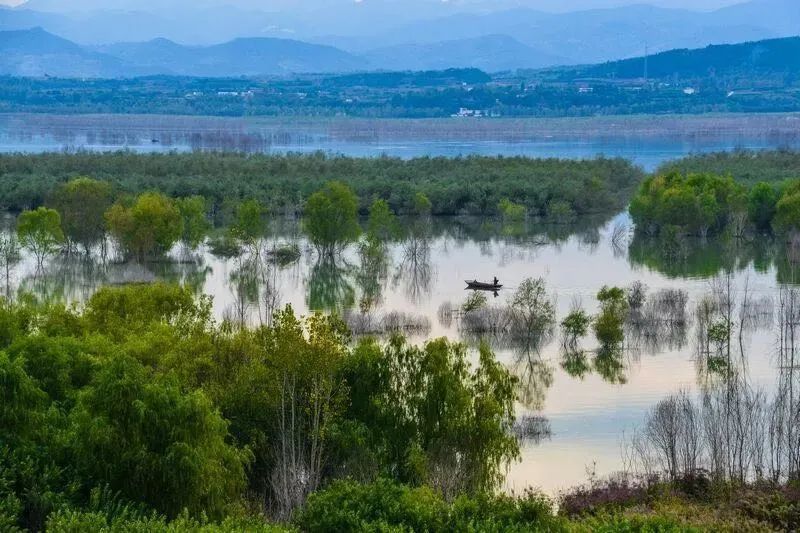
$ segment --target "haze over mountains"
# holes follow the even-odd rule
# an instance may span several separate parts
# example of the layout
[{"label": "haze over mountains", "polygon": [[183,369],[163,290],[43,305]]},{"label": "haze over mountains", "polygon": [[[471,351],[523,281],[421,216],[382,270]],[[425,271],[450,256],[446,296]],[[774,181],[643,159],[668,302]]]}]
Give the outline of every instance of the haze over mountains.
[{"label": "haze over mountains", "polygon": [[[532,63],[534,57],[525,55],[527,47],[508,37],[490,36],[464,41],[471,42],[470,53],[458,57],[457,43],[444,42],[430,45],[417,45],[414,53],[404,54],[402,47],[389,47],[363,56],[353,55],[333,47],[277,38],[243,38],[213,46],[184,46],[162,38],[140,43],[119,43],[107,45],[82,46],[35,27],[31,30],[0,32],[0,75],[35,77],[122,78],[155,75],[171,75],[205,77],[227,77],[277,75],[296,73],[331,73],[369,71],[380,65],[401,65],[396,70],[445,70],[460,59],[488,72],[540,66]],[[681,79],[730,76],[738,72],[743,76],[774,74],[800,76],[800,36],[727,45],[713,45],[700,49],[678,49],[651,55],[646,58],[640,57],[589,65],[544,69],[539,77],[568,79],[589,78],[626,79],[641,78],[646,71],[653,80],[674,77]],[[443,52],[456,59],[450,63],[436,62],[437,52]]]},{"label": "haze over mountains", "polygon": [[[489,71],[599,62],[642,55],[646,48],[652,53],[677,48],[695,48],[718,43],[731,43],[795,35],[800,31],[800,0],[752,0],[706,12],[641,5],[554,13],[529,7],[536,0],[204,0],[31,0],[15,8],[0,8],[0,31],[38,28],[85,46],[83,51],[126,58],[151,70],[169,65],[169,72],[229,75],[237,71],[242,74],[285,72],[324,67],[327,60],[335,71],[354,69],[431,69],[447,67],[478,67]],[[198,66],[188,65],[178,68],[175,53],[187,61],[196,61],[198,52],[171,45],[164,39],[185,45],[214,45],[202,55],[212,58]],[[601,2],[540,0],[535,5],[554,9],[575,6],[609,5]],[[103,57],[78,54],[88,70],[101,68]],[[249,46],[258,48],[252,64],[234,55]],[[287,38],[294,42],[256,41],[252,38]],[[144,62],[139,55],[147,50],[154,54]],[[697,6],[711,6],[728,0],[715,0]],[[134,45],[108,46],[117,43],[147,43]],[[279,48],[283,56],[269,55]],[[260,59],[267,64],[254,70]],[[337,48],[312,48],[311,44]],[[316,60],[312,54],[321,54],[322,61]]]}]

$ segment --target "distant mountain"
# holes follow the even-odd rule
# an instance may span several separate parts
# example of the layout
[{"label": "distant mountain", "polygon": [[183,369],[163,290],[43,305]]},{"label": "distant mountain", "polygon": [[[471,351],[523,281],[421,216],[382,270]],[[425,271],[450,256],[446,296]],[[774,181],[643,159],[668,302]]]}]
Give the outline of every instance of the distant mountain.
[{"label": "distant mountain", "polygon": [[478,37],[425,44],[404,44],[372,50],[363,54],[374,67],[402,70],[440,70],[448,68],[476,68],[490,71],[511,70],[519,68],[536,68],[569,63],[568,58],[538,51],[506,35],[490,35]]},{"label": "distant mountain", "polygon": [[0,32],[0,74],[7,75],[39,77],[46,75],[64,77],[113,77],[121,75],[125,69],[122,61],[116,58],[88,50],[72,42],[46,32],[39,27],[31,30]]},{"label": "distant mountain", "polygon": [[325,37],[318,40],[355,51],[363,51],[380,42],[396,45],[412,41],[417,44],[438,42],[444,40],[469,39],[488,34],[507,35],[543,54],[569,58],[571,63],[591,63],[643,55],[646,46],[652,53],[677,48],[693,48],[718,43],[731,43],[794,35],[800,30],[800,0],[752,0],[744,4],[708,13],[699,13],[686,10],[661,8],[645,5],[637,5],[554,14],[523,8],[482,14],[468,13],[403,25],[379,35],[348,37]]},{"label": "distant mountain", "polygon": [[[162,37],[184,44],[208,45],[244,37],[266,37],[285,38],[334,46],[354,54],[384,54],[388,48],[402,45],[406,47],[500,35],[507,36],[532,49],[540,57],[567,58],[569,63],[591,63],[642,55],[646,45],[651,52],[790,36],[800,31],[800,0],[750,0],[738,5],[709,12],[662,8],[642,5],[553,13],[521,7],[533,3],[519,0],[106,0],[31,0],[16,9],[0,9],[0,30],[26,29],[35,26],[82,44],[106,44],[116,42],[140,42]],[[535,5],[554,7],[578,4],[556,0],[539,0]],[[590,0],[583,0],[579,6],[598,5]],[[399,63],[387,68],[400,68]]]},{"label": "distant mountain", "polygon": [[800,37],[792,37],[729,45],[714,45],[701,49],[690,50],[684,49],[668,51],[648,57],[640,57],[584,67],[562,69],[561,76],[565,78],[613,78],[626,79],[641,78],[644,73],[646,60],[648,76],[654,79],[683,79],[740,76],[744,78],[762,77],[766,74],[785,74],[795,76],[800,75]]},{"label": "distant mountain", "polygon": [[0,74],[22,76],[97,77],[126,77],[161,74],[209,77],[242,76],[314,72],[346,72],[362,69],[367,65],[364,60],[332,47],[285,39],[263,38],[238,39],[225,43],[208,47],[184,46],[162,38],[144,43],[124,43],[90,48],[79,45],[37,28],[31,30],[0,32]]},{"label": "distant mountain", "polygon": [[366,62],[362,59],[330,46],[305,43],[293,40],[270,38],[241,38],[222,44],[210,46],[184,46],[165,39],[158,39],[142,43],[123,43],[94,47],[95,50],[118,58],[140,70],[153,74],[170,74],[217,77],[232,76],[255,76],[267,74],[352,71],[366,68]]}]

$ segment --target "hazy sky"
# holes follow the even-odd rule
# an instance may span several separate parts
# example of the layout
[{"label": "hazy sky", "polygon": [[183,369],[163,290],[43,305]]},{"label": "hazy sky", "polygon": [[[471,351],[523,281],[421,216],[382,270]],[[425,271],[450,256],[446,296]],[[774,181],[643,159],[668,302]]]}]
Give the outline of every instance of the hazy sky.
[{"label": "hazy sky", "polygon": [[[612,0],[560,0],[556,2],[552,0],[519,0],[519,4],[534,8],[541,8],[549,10],[567,11],[597,7],[607,7],[630,4],[645,3],[667,7],[685,8],[701,10],[710,9],[743,2],[744,0]],[[162,6],[170,4],[170,0],[160,0],[156,2],[149,0],[140,0],[140,4],[145,5],[154,3]],[[0,0],[0,5],[17,5],[25,2],[21,0]],[[63,4],[65,11],[73,0],[49,0],[54,4]],[[488,6],[492,4],[492,0],[487,0],[480,2]],[[297,4],[302,4],[304,0],[297,0]],[[258,3],[252,1],[247,3],[251,5]],[[230,0],[230,3],[237,3],[236,0]],[[219,0],[219,3],[225,3],[225,0]],[[267,0],[264,4],[271,3]]]}]

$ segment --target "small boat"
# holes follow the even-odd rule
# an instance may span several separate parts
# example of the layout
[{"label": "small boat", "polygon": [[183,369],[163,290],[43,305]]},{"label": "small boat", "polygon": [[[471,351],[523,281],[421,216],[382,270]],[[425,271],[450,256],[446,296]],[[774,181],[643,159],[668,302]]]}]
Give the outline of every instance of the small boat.
[{"label": "small boat", "polygon": [[502,284],[498,284],[490,283],[480,282],[476,280],[465,280],[468,289],[479,290],[496,291],[502,288],[503,286]]}]

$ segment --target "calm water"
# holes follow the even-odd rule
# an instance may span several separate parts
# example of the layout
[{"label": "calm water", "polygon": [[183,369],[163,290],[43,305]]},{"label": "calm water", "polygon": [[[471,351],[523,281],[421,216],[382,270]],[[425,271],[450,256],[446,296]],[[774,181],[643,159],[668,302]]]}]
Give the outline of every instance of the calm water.
[{"label": "calm water", "polygon": [[650,171],[665,161],[689,154],[742,148],[759,149],[783,147],[800,148],[800,115],[736,115],[681,117],[602,117],[596,118],[463,120],[457,119],[408,120],[236,118],[119,115],[0,114],[0,152],[38,152],[82,149],[105,151],[125,149],[140,152],[156,152],[202,150],[230,150],[271,153],[324,151],[339,154],[373,157],[385,154],[398,157],[480,155],[522,155],[534,157],[590,158],[601,154],[628,158]]},{"label": "calm water", "polygon": [[[628,286],[635,281],[644,282],[651,294],[663,289],[682,289],[688,294],[687,327],[641,343],[630,338],[617,366],[602,365],[587,354],[589,370],[581,375],[565,371],[558,333],[540,346],[520,346],[503,338],[489,337],[499,356],[521,379],[519,417],[538,417],[550,431],[550,437],[525,443],[522,461],[511,468],[506,488],[520,490],[532,485],[552,493],[586,481],[588,471],[603,476],[622,467],[621,440],[642,422],[648,408],[679,389],[697,390],[708,383],[695,359],[696,329],[693,310],[722,272],[730,272],[733,289],[772,310],[779,284],[800,279],[780,258],[784,254],[763,243],[695,242],[667,255],[663,244],[632,241],[630,233],[614,231],[630,225],[625,212],[609,220],[582,220],[577,228],[548,228],[531,223],[524,228],[504,228],[489,220],[438,220],[417,238],[390,244],[383,269],[364,264],[354,246],[335,264],[320,265],[293,223],[275,224],[264,249],[288,242],[299,244],[301,259],[248,279],[244,260],[217,258],[204,249],[189,259],[174,251],[174,262],[155,265],[79,264],[59,258],[38,273],[29,257],[14,271],[12,290],[27,290],[47,299],[83,302],[99,285],[158,279],[178,280],[214,297],[214,310],[218,317],[246,316],[252,323],[267,320],[269,308],[290,304],[298,311],[338,309],[355,322],[378,324],[388,315],[413,324],[412,337],[447,336],[475,343],[475,335],[465,331],[464,321],[439,312],[458,307],[468,295],[463,280],[500,278],[508,288],[489,300],[492,306],[505,306],[515,287],[527,277],[543,277],[557,304],[559,321],[577,301],[590,313],[596,312],[595,294],[604,285]],[[796,116],[686,120],[664,124],[665,119],[635,119],[621,127],[613,119],[468,123],[460,122],[345,122],[271,121],[176,117],[72,117],[0,115],[0,152],[36,152],[67,149],[159,151],[208,149],[277,152],[322,150],[359,156],[392,155],[397,156],[491,154],[583,158],[602,154],[630,158],[649,170],[666,160],[690,153],[737,148],[799,147]],[[766,315],[743,336],[750,379],[755,386],[773,387],[776,328]],[[377,303],[367,317],[359,314],[358,307],[366,294]],[[589,352],[597,346],[591,335],[581,342]]]},{"label": "calm water", "polygon": [[[687,291],[689,326],[662,339],[638,343],[631,337],[618,364],[610,373],[591,369],[582,376],[570,375],[562,366],[561,344],[558,333],[540,346],[519,346],[493,335],[486,336],[503,362],[521,378],[519,416],[541,417],[550,428],[550,438],[525,443],[522,461],[512,466],[507,488],[517,490],[533,485],[552,493],[586,481],[588,470],[602,476],[622,467],[620,444],[656,402],[679,389],[697,390],[705,382],[695,361],[695,326],[692,317],[697,302],[708,292],[721,267],[730,270],[736,294],[743,295],[745,286],[752,300],[776,299],[778,279],[785,275],[769,253],[744,243],[699,243],[675,260],[665,260],[640,243],[631,242],[628,234],[614,242],[613,231],[630,223],[625,213],[606,221],[585,221],[580,228],[548,228],[531,224],[524,228],[504,228],[489,220],[436,220],[423,235],[388,245],[385,269],[370,269],[353,246],[333,265],[321,265],[292,222],[273,226],[273,236],[262,244],[265,251],[278,244],[297,243],[302,252],[299,260],[283,267],[273,266],[248,284],[246,260],[218,258],[203,250],[188,260],[176,249],[173,263],[144,266],[96,263],[90,266],[57,259],[37,274],[31,259],[27,257],[14,274],[13,285],[50,299],[85,300],[100,284],[159,279],[178,280],[214,297],[214,312],[219,317],[245,317],[254,324],[266,319],[270,307],[290,304],[302,314],[314,309],[336,309],[356,320],[368,318],[376,325],[388,314],[400,312],[415,326],[410,335],[419,341],[429,336],[445,336],[475,343],[475,336],[464,330],[464,322],[457,317],[450,320],[439,311],[460,306],[468,295],[463,280],[500,278],[508,288],[489,300],[493,307],[507,304],[516,286],[527,277],[543,277],[557,305],[559,321],[577,300],[592,314],[596,311],[595,293],[604,285],[628,286],[636,280],[645,283],[650,294],[667,287]],[[757,386],[771,387],[776,373],[773,362],[776,329],[767,321],[747,331],[746,340],[750,380]],[[359,312],[359,304],[367,294],[378,303],[367,316]],[[597,347],[591,334],[581,342],[588,351]],[[723,260],[706,260],[709,254]]]}]

